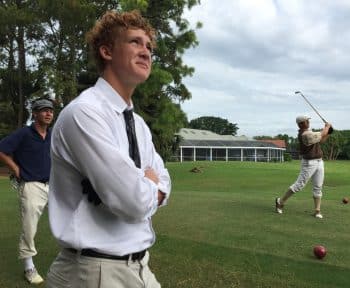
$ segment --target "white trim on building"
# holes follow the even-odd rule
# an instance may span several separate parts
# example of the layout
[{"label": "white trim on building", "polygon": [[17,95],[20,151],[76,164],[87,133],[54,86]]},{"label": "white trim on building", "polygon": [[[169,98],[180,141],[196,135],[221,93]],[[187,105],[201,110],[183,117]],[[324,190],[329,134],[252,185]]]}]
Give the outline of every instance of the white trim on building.
[{"label": "white trim on building", "polygon": [[243,161],[266,162],[284,162],[284,151],[287,149],[278,147],[274,144],[255,140],[250,140],[245,136],[219,135],[210,131],[182,128],[178,134],[180,137],[179,151],[175,157],[177,161],[183,162],[184,161]]}]

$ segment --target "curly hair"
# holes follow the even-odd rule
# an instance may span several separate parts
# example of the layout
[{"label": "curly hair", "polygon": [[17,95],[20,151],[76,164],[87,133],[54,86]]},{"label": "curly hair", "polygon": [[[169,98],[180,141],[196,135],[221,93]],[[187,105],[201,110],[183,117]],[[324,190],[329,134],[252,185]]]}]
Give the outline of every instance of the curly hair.
[{"label": "curly hair", "polygon": [[86,34],[86,40],[89,46],[90,52],[96,63],[99,72],[103,72],[105,65],[105,60],[100,56],[99,48],[103,45],[107,46],[112,47],[114,42],[120,35],[121,31],[129,29],[141,29],[145,31],[146,35],[150,38],[151,42],[152,48],[155,48],[156,44],[156,32],[150,24],[146,19],[142,17],[139,11],[135,10],[128,12],[119,13],[114,10],[110,10],[105,13],[95,24],[93,28]]}]

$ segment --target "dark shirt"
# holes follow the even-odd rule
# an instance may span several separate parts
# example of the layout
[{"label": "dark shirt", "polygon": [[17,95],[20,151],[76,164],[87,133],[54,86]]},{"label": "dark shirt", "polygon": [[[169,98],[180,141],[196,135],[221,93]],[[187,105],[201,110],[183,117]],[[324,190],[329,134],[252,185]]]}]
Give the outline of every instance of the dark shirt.
[{"label": "dark shirt", "polygon": [[11,155],[16,164],[20,167],[20,179],[27,182],[32,181],[47,182],[49,179],[51,163],[50,156],[51,133],[51,129],[48,129],[45,139],[42,138],[40,134],[36,130],[34,124],[27,126],[18,129],[14,132],[0,141],[0,151],[8,155]]},{"label": "dark shirt", "polygon": [[306,131],[304,130],[299,130],[298,136],[300,153],[301,154],[303,159],[311,160],[314,159],[319,159],[323,157],[323,153],[319,142],[308,146],[305,145],[302,140],[302,134]]}]

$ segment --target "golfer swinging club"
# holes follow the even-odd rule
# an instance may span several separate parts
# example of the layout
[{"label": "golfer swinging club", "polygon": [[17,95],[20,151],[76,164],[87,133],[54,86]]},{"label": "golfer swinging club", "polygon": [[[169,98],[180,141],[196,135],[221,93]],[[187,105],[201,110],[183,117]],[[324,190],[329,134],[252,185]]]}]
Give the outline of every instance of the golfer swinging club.
[{"label": "golfer swinging club", "polygon": [[322,219],[321,208],[322,188],[324,180],[324,164],[322,158],[323,154],[319,143],[325,143],[329,136],[330,123],[325,123],[325,127],[319,132],[314,132],[308,129],[310,126],[309,121],[310,117],[306,116],[297,116],[296,121],[299,128],[298,138],[299,142],[300,153],[302,157],[301,162],[301,171],[295,183],[291,185],[282,198],[276,198],[275,201],[276,212],[282,215],[285,202],[295,193],[303,189],[311,177],[313,185],[313,195],[315,212],[314,215],[317,218]]}]

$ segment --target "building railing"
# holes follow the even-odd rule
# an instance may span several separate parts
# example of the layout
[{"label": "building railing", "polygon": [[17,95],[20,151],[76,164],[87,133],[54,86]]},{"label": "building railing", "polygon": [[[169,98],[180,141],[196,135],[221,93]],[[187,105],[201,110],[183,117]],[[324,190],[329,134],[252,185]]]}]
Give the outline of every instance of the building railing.
[{"label": "building railing", "polygon": [[282,148],[274,147],[206,147],[180,146],[178,154],[173,156],[173,160],[181,162],[186,161],[242,161],[265,162],[284,162],[284,153],[286,149]]}]

